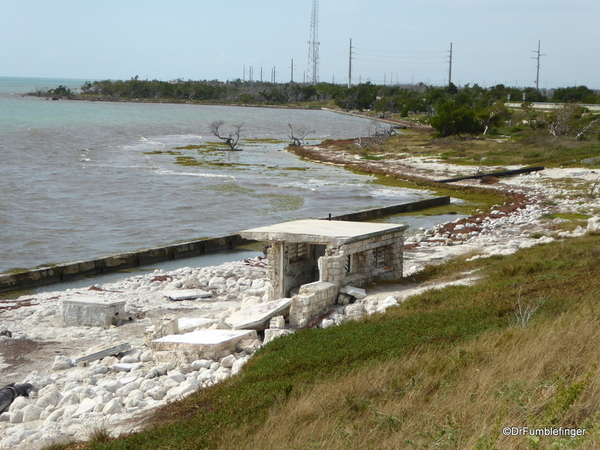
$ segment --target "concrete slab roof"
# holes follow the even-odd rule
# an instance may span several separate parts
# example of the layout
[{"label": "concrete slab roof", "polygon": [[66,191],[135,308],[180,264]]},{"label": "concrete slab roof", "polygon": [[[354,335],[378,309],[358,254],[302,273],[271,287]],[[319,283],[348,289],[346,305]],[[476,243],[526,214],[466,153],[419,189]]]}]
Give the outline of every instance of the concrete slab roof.
[{"label": "concrete slab roof", "polygon": [[408,225],[345,221],[308,219],[281,223],[242,231],[239,233],[243,238],[261,241],[282,242],[303,242],[315,244],[328,244],[338,246],[344,244],[391,233],[404,231]]}]

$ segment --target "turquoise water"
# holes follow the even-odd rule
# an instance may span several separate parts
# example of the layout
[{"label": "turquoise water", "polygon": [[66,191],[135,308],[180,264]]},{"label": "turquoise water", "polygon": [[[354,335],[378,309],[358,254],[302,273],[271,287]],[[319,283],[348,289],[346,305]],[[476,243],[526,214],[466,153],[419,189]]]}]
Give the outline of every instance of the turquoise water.
[{"label": "turquoise water", "polygon": [[[282,150],[288,145],[288,124],[315,131],[310,135],[315,143],[327,138],[348,138],[366,134],[370,120],[320,111],[215,106],[58,101],[20,95],[41,88],[51,88],[62,84],[75,89],[86,80],[56,80],[0,78],[0,271],[76,260],[205,237],[224,235],[244,229],[295,219],[321,217],[428,197],[431,193],[376,185],[372,178],[351,173],[337,167],[306,162]],[[216,141],[209,133],[208,125],[215,120],[224,120],[226,125],[244,123],[242,152],[176,148]]]}]

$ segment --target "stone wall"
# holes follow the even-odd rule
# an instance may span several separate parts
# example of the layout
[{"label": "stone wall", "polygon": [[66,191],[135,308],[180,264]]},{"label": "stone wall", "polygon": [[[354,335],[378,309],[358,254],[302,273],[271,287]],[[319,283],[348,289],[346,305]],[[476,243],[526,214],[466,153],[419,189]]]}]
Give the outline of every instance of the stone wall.
[{"label": "stone wall", "polygon": [[321,258],[321,281],[330,282],[340,286],[350,284],[361,285],[369,282],[376,278],[393,279],[402,277],[403,269],[403,231],[342,245],[338,248],[327,248],[325,257]]},{"label": "stone wall", "polygon": [[304,326],[312,319],[322,313],[327,306],[335,303],[338,295],[338,285],[331,283],[319,281],[307,284],[301,286],[298,294],[292,297],[289,318],[290,326],[295,328]]}]

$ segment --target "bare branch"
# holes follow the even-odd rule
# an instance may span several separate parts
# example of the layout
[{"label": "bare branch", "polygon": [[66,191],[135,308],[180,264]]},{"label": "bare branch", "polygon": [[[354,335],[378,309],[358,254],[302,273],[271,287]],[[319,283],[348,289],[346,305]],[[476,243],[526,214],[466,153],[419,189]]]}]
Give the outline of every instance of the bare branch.
[{"label": "bare branch", "polygon": [[309,131],[304,129],[300,129],[294,130],[295,129],[289,123],[288,125],[290,129],[291,130],[289,135],[288,136],[292,141],[292,146],[299,146],[304,144],[304,142],[303,141],[308,134],[314,133],[314,131]]},{"label": "bare branch", "polygon": [[224,141],[228,146],[230,150],[240,150],[236,148],[241,134],[244,123],[232,125],[233,129],[234,130],[228,133],[220,131],[225,122],[221,120],[212,122],[209,126],[209,129],[214,136]]}]

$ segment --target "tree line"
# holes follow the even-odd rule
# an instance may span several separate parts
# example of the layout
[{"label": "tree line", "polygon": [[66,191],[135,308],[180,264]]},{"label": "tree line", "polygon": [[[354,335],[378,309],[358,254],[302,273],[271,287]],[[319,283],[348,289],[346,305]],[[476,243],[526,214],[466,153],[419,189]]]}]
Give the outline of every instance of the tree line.
[{"label": "tree line", "polygon": [[584,86],[562,88],[541,92],[533,88],[522,88],[508,87],[501,84],[488,88],[467,85],[459,88],[452,84],[446,87],[429,86],[422,83],[414,85],[392,86],[381,86],[368,82],[349,87],[343,85],[328,83],[309,84],[297,83],[277,83],[235,80],[231,81],[207,80],[196,81],[188,80],[161,81],[157,80],[141,80],[137,76],[129,80],[107,80],[87,82],[81,87],[81,95],[109,100],[127,100],[148,99],[153,100],[235,102],[246,104],[283,104],[326,101],[333,100],[339,107],[349,110],[373,110],[383,114],[398,113],[406,115],[431,112],[434,104],[441,98],[448,95],[464,94],[473,97],[478,101],[490,104],[496,101],[562,102],[576,102],[592,104],[600,104],[600,92],[592,90]]},{"label": "tree line", "polygon": [[[140,80],[137,76],[128,80],[107,80],[87,82],[82,86],[80,94],[75,94],[64,86],[33,94],[67,98],[83,98],[113,101],[139,101],[206,102],[255,105],[281,105],[302,104],[319,106],[319,102],[332,102],[346,111],[372,111],[380,118],[420,115],[422,122],[426,122],[435,128],[440,136],[487,134],[509,119],[510,114],[505,102],[521,103],[529,124],[532,128],[547,128],[555,138],[573,134],[581,138],[596,127],[588,127],[589,123],[596,124],[595,116],[591,117],[581,108],[575,108],[576,104],[600,104],[600,93],[583,86],[560,88],[541,92],[531,87],[523,88],[510,87],[500,84],[487,88],[476,85],[435,87],[423,84],[396,86],[382,86],[368,82],[349,87],[330,83],[307,84],[297,83],[277,83],[235,80],[226,82],[215,80],[210,81],[176,80],[167,82],[158,80]],[[553,102],[566,105],[549,114],[535,111],[531,102]]]}]

